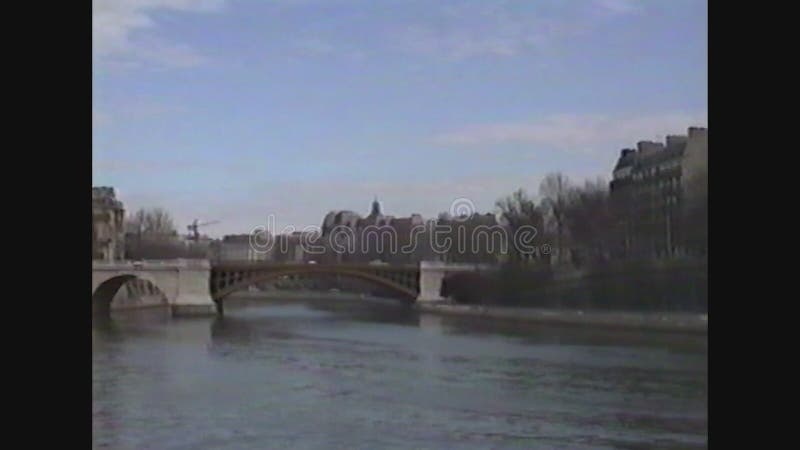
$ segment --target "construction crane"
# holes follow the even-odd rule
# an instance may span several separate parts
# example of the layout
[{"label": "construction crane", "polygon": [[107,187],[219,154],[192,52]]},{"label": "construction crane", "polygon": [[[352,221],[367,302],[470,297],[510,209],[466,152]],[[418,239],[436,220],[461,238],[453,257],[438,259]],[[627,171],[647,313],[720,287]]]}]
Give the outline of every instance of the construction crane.
[{"label": "construction crane", "polygon": [[216,224],[220,221],[213,221],[202,223],[198,223],[198,219],[195,219],[192,224],[188,225],[187,228],[190,233],[188,237],[190,241],[191,240],[195,241],[195,242],[199,241],[199,230],[198,232],[199,227]]}]

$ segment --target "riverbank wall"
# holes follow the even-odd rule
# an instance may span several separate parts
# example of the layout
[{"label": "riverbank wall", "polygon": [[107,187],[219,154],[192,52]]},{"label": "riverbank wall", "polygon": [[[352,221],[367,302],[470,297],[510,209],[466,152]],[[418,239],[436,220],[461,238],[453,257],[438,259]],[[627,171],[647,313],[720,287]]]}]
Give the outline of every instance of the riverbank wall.
[{"label": "riverbank wall", "polygon": [[472,317],[542,324],[566,325],[600,327],[671,332],[679,332],[707,334],[708,328],[708,314],[672,313],[656,313],[609,311],[560,310],[551,309],[514,307],[462,305],[443,302],[427,304],[418,303],[414,307],[421,312],[455,316]]}]

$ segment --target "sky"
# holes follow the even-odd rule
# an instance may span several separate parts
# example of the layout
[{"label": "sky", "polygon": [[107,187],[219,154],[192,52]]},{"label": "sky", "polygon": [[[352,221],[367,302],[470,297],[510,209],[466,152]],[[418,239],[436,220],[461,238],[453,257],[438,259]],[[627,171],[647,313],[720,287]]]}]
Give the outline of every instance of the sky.
[{"label": "sky", "polygon": [[212,237],[248,232],[272,222],[276,232],[319,225],[329,210],[351,210],[366,215],[376,195],[386,215],[435,217],[456,204],[472,204],[477,212],[493,212],[496,200],[520,188],[536,196],[541,179],[549,172],[561,171],[576,183],[599,177],[609,180],[620,150],[643,140],[663,140],[668,134],[685,134],[689,126],[707,126],[707,1],[695,0],[93,0],[92,182],[96,186],[114,186],[127,211],[153,207],[167,208],[181,233],[192,220],[220,222],[202,230]]}]

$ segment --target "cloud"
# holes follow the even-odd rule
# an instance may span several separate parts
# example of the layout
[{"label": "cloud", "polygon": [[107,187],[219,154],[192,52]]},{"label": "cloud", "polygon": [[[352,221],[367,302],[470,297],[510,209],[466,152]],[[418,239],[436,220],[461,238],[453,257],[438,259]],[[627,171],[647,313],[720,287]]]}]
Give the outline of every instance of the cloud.
[{"label": "cloud", "polygon": [[461,60],[478,56],[495,56],[504,57],[518,54],[535,41],[532,37],[516,36],[483,36],[475,35],[466,30],[439,30],[431,29],[421,26],[412,26],[404,33],[402,46],[409,52],[433,56],[441,56],[448,60]]},{"label": "cloud", "polygon": [[643,5],[636,1],[632,0],[593,0],[594,6],[602,12],[614,15],[621,15],[639,12],[643,9]]},{"label": "cloud", "polygon": [[308,38],[299,40],[295,44],[295,48],[304,53],[311,55],[321,55],[332,54],[337,48],[328,41],[318,38]]},{"label": "cloud", "polygon": [[[162,102],[144,97],[139,97],[120,105],[111,105],[98,102],[92,112],[92,124],[93,130],[104,128],[115,122],[122,123],[129,123],[136,121],[160,118],[167,116],[175,117],[186,113],[189,110],[185,107]],[[113,117],[107,112],[109,109],[114,111]]]},{"label": "cloud", "polygon": [[505,10],[482,5],[473,5],[469,7],[452,8],[446,11],[439,20],[431,23],[413,23],[398,33],[398,44],[401,49],[410,53],[441,57],[450,60],[461,60],[474,57],[487,56],[507,57],[513,56],[543,44],[549,35],[557,31],[546,24],[541,18],[523,17],[513,17]]},{"label": "cloud", "polygon": [[570,114],[552,115],[536,120],[524,122],[475,125],[437,135],[432,140],[437,144],[446,146],[465,147],[492,147],[507,144],[527,144],[551,149],[578,152],[608,151],[610,146],[633,146],[637,141],[644,140],[662,139],[669,134],[685,134],[688,127],[707,124],[707,112],[691,113],[676,112],[646,115],[611,116],[607,115],[580,115]]},{"label": "cloud", "polygon": [[368,57],[368,52],[352,44],[339,41],[329,37],[310,37],[293,40],[289,45],[290,51],[302,57],[312,57],[310,58],[333,56],[340,60],[347,60],[359,62],[364,60]]},{"label": "cloud", "polygon": [[122,105],[117,105],[115,111],[115,115],[123,117],[129,121],[135,120],[159,118],[167,116],[174,117],[186,114],[189,110],[187,107],[162,101],[155,98],[145,97],[141,96],[128,101]]},{"label": "cloud", "polygon": [[184,174],[190,171],[204,173],[219,174],[223,173],[228,174],[241,175],[249,170],[257,170],[245,162],[235,161],[222,163],[215,161],[194,160],[190,158],[174,159],[165,158],[151,159],[144,159],[116,158],[97,155],[95,150],[95,157],[92,163],[93,173],[106,175],[114,173],[118,173],[141,176],[169,173],[179,173]]},{"label": "cloud", "polygon": [[516,4],[504,2],[479,2],[445,6],[432,12],[428,19],[420,19],[395,30],[395,45],[403,51],[439,57],[453,61],[477,57],[510,57],[532,52],[548,50],[556,43],[589,32],[600,21],[616,16],[636,13],[641,9],[630,1],[620,0],[592,0],[588,2],[566,2],[553,8],[546,2],[531,4]]},{"label": "cloud", "polygon": [[144,175],[171,171],[184,170],[187,168],[185,162],[171,161],[155,161],[133,160],[104,159],[93,160],[92,165],[93,172],[106,174],[115,172],[126,173],[135,173]]},{"label": "cloud", "polygon": [[147,64],[163,67],[190,67],[201,63],[205,60],[192,48],[184,44],[166,42],[153,37],[137,38],[135,33],[155,28],[156,24],[152,13],[162,11],[197,12],[195,13],[219,11],[226,0],[93,0],[93,56],[96,62],[110,64],[123,67],[140,67]]}]

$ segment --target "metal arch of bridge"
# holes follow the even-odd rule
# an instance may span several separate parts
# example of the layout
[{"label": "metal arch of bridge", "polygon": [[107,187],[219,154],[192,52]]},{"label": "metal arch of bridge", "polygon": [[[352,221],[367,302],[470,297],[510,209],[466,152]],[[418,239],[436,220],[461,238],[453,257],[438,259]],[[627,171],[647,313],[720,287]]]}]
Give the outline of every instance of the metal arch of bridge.
[{"label": "metal arch of bridge", "polygon": [[222,265],[214,266],[211,272],[210,289],[213,300],[218,301],[239,290],[247,289],[251,285],[291,275],[338,275],[366,280],[391,289],[404,297],[414,301],[420,292],[420,271],[419,267],[399,266],[385,266],[361,264],[357,265],[341,264],[333,265],[311,264],[294,264],[252,265],[243,264],[241,265]]}]

